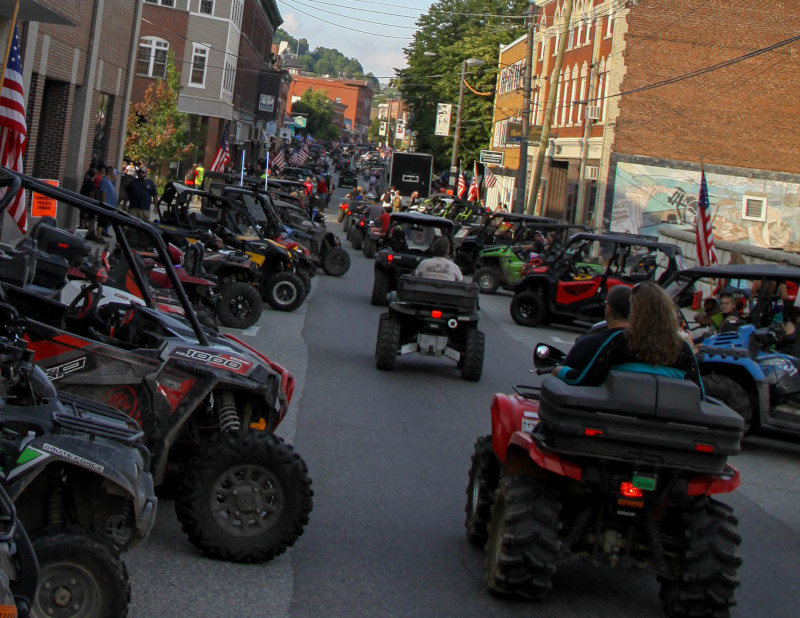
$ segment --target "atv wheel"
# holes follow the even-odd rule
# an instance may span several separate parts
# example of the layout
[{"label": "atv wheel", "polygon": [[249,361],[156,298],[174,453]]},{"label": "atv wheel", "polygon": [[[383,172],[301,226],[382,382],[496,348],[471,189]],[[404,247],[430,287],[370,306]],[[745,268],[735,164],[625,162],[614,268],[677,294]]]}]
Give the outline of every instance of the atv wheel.
[{"label": "atv wheel", "polygon": [[752,405],[745,389],[738,383],[726,376],[718,374],[710,374],[702,377],[705,394],[712,397],[720,400],[726,405],[738,413],[744,420],[744,429],[745,435],[750,433],[752,426],[753,418]]},{"label": "atv wheel", "polygon": [[374,279],[371,297],[371,304],[378,306],[387,306],[387,297],[389,293],[389,274],[383,270],[377,268],[374,272]]},{"label": "atv wheel", "polygon": [[484,360],[485,342],[485,338],[484,333],[476,329],[472,329],[466,332],[466,338],[465,347],[463,353],[463,364],[461,368],[461,377],[466,380],[471,381],[477,381],[481,378]]},{"label": "atv wheel", "polygon": [[337,222],[341,223],[344,219],[345,214],[345,210],[341,208],[339,208],[337,215]]},{"label": "atv wheel", "polygon": [[175,503],[177,516],[190,541],[208,557],[235,562],[248,563],[269,560],[281,554],[299,538],[309,520],[313,494],[306,464],[290,445],[271,433],[248,430],[218,434],[207,441],[189,461],[181,478]]},{"label": "atv wheel", "polygon": [[275,274],[267,280],[264,290],[264,295],[266,300],[274,310],[290,312],[298,308],[302,303],[306,295],[306,289],[302,279],[297,274],[288,271],[284,271]]},{"label": "atv wheel", "polygon": [[660,595],[670,616],[684,617],[693,616],[711,616],[723,618],[730,615],[730,607],[736,604],[735,590],[740,584],[738,569],[742,561],[739,555],[740,537],[738,533],[738,522],[729,506],[706,497],[695,498],[687,507],[683,519],[685,541],[681,575],[677,581],[662,581]]},{"label": "atv wheel", "polygon": [[478,270],[473,274],[472,279],[478,285],[480,293],[485,294],[494,294],[499,287],[501,282],[496,270],[490,267],[485,267]]},{"label": "atv wheel", "polygon": [[349,270],[350,264],[350,257],[346,250],[340,247],[330,247],[325,253],[322,258],[321,265],[324,272],[328,275],[338,277],[343,275]]},{"label": "atv wheel", "polygon": [[352,245],[355,250],[362,250],[364,239],[364,234],[360,229],[355,229],[352,234]]},{"label": "atv wheel", "polygon": [[401,327],[399,321],[388,314],[382,314],[379,323],[379,329],[376,347],[376,369],[391,371],[394,367],[399,347]]},{"label": "atv wheel", "polygon": [[535,327],[542,323],[546,316],[546,306],[543,298],[539,293],[531,291],[524,291],[514,295],[510,305],[510,310],[511,316],[515,323],[524,326],[531,327]]},{"label": "atv wheel", "polygon": [[227,327],[244,329],[250,327],[258,321],[263,307],[261,298],[258,290],[248,283],[239,281],[225,285],[221,291],[217,312],[220,322]]},{"label": "atv wheel", "polygon": [[375,240],[367,239],[364,243],[363,250],[364,256],[370,259],[375,258],[377,244]]},{"label": "atv wheel", "polygon": [[486,545],[485,578],[486,587],[494,593],[531,599],[539,598],[548,592],[552,585],[551,579],[556,569],[556,557],[560,548],[559,533],[559,513],[561,506],[558,500],[547,492],[540,483],[528,476],[502,477],[496,492]]},{"label": "atv wheel", "polygon": [[131,593],[129,576],[125,564],[101,541],[90,536],[80,528],[44,530],[34,538],[33,544],[40,568],[40,575],[31,613],[35,618],[44,618],[49,616],[91,618],[123,617],[127,615]]},{"label": "atv wheel", "polygon": [[466,514],[465,523],[467,539],[474,545],[484,547],[488,538],[488,527],[491,517],[491,511],[494,494],[497,488],[499,475],[499,462],[492,448],[492,436],[482,436],[476,441],[469,471],[469,480],[466,492],[467,498],[465,509]]}]

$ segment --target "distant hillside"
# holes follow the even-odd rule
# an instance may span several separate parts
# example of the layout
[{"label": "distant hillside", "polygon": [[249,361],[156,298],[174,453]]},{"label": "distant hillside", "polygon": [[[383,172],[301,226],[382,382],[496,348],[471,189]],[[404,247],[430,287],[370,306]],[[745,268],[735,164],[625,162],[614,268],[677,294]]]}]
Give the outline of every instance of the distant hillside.
[{"label": "distant hillside", "polygon": [[284,41],[288,41],[291,52],[298,55],[298,60],[303,70],[320,75],[360,79],[371,82],[377,92],[380,87],[378,80],[373,73],[365,73],[361,63],[355,58],[348,59],[339,50],[319,47],[310,52],[308,40],[304,38],[297,40],[282,29],[278,29],[273,38],[273,43],[278,44]]}]

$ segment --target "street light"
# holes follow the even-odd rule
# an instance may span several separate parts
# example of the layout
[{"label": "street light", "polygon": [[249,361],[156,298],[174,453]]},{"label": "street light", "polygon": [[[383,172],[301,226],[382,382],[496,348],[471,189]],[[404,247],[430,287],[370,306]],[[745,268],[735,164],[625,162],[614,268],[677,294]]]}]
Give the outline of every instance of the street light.
[{"label": "street light", "polygon": [[458,172],[458,154],[460,138],[461,121],[466,69],[467,65],[472,66],[480,66],[484,64],[484,61],[476,58],[468,58],[463,61],[462,66],[461,77],[457,110],[457,115],[451,164],[449,186],[455,196],[456,176]]}]

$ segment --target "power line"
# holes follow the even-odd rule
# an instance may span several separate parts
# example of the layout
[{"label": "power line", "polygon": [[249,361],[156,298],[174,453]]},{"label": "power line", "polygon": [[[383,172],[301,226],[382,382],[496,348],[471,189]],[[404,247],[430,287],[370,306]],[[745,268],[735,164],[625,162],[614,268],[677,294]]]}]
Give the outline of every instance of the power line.
[{"label": "power line", "polygon": [[[383,22],[379,22],[360,18],[356,18],[355,21],[364,22],[364,23],[393,28],[398,28],[414,30],[419,29],[415,26],[405,26],[394,24],[390,24]],[[353,19],[349,16],[331,11],[326,10],[325,13],[331,15],[348,19]],[[299,0],[293,0],[302,6],[309,9],[313,9],[316,8]],[[323,2],[323,4],[331,4],[329,3]],[[342,5],[334,5],[338,7]]]},{"label": "power line", "polygon": [[284,0],[280,0],[291,8],[299,12],[312,18],[327,24],[348,30],[372,36],[377,36],[383,38],[387,38],[407,40],[413,40],[413,37],[391,35],[366,31],[327,21],[312,14],[308,13]]}]

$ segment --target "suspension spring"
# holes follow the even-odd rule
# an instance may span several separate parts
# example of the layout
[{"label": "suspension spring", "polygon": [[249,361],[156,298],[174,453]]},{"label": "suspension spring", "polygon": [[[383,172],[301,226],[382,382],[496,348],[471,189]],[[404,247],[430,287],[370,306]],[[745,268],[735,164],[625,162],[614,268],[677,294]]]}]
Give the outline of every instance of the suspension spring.
[{"label": "suspension spring", "polygon": [[663,545],[662,546],[661,536],[655,521],[654,516],[652,511],[648,511],[644,517],[644,530],[648,544],[651,549],[655,560],[659,566],[663,566],[664,562]]},{"label": "suspension spring", "polygon": [[575,542],[581,537],[590,521],[592,515],[594,511],[593,505],[588,505],[583,509],[573,521],[572,525],[568,533],[563,540],[561,553],[565,554],[570,551]]},{"label": "suspension spring", "polygon": [[63,495],[61,485],[57,474],[51,480],[48,492],[46,517],[48,526],[60,527],[64,524],[63,515]]},{"label": "suspension spring", "polygon": [[229,391],[225,391],[220,394],[217,406],[217,410],[219,421],[220,430],[223,432],[235,432],[240,429],[241,423],[237,413],[234,395]]}]

